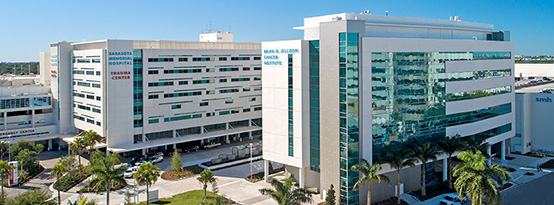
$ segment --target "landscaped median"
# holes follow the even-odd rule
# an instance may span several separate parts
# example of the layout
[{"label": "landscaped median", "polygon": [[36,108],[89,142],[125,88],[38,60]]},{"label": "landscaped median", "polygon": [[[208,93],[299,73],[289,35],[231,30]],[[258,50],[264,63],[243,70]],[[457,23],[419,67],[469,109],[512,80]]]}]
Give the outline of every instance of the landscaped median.
[{"label": "landscaped median", "polygon": [[66,192],[70,189],[89,177],[91,174],[91,167],[89,166],[85,166],[87,167],[78,168],[70,171],[65,175],[60,178],[60,180],[55,182],[54,187],[56,190],[60,190],[61,191]]},{"label": "landscaped median", "polygon": [[[162,198],[157,202],[153,202],[149,204],[153,204],[176,205],[191,204],[195,205],[197,204],[234,204],[235,202],[222,196],[215,194],[211,192],[207,192],[207,198],[206,203],[204,203],[204,194],[203,190],[194,190],[175,195],[169,198]],[[140,205],[145,205],[147,202],[141,202]]]},{"label": "landscaped median", "polygon": [[204,169],[196,165],[192,166],[190,166],[181,168],[181,170],[176,170],[166,171],[161,174],[161,178],[165,180],[176,180],[193,176],[201,173]]}]

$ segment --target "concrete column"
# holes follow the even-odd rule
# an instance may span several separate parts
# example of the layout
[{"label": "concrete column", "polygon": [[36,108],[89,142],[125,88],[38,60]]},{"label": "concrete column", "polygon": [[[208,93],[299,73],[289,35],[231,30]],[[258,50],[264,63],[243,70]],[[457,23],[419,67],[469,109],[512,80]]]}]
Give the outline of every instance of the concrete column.
[{"label": "concrete column", "polygon": [[33,108],[32,113],[32,127],[35,127],[35,111]]},{"label": "concrete column", "polygon": [[501,141],[501,159],[503,163],[506,158],[506,155],[505,157],[506,153],[506,140],[502,140],[504,141]]},{"label": "concrete column", "polygon": [[177,137],[177,133],[176,130],[173,130],[173,138],[176,138]]},{"label": "concrete column", "polygon": [[204,145],[204,139],[201,139],[201,145]]},{"label": "concrete column", "polygon": [[226,135],[225,138],[227,144],[231,144],[230,143],[229,135]]},{"label": "concrete column", "polygon": [[178,148],[177,147],[176,144],[173,144],[173,148],[174,150]]},{"label": "concrete column", "polygon": [[52,150],[52,139],[48,139],[50,140],[47,140],[47,150],[50,151]]},{"label": "concrete column", "polygon": [[229,127],[229,123],[226,123],[226,128],[228,131]]},{"label": "concrete column", "polygon": [[253,139],[252,132],[248,132],[249,138],[251,141]]},{"label": "concrete column", "polygon": [[[490,157],[491,155],[491,145],[488,145],[487,148],[487,153]],[[491,165],[492,161],[492,157],[491,157],[487,160],[487,164],[490,165]]]},{"label": "concrete column", "polygon": [[448,179],[448,158],[445,158],[443,161],[443,181],[447,181]]},{"label": "concrete column", "polygon": [[69,143],[67,143],[68,147],[67,145],[68,153],[68,155],[71,155],[71,151],[70,148]]},{"label": "concrete column", "polygon": [[267,183],[268,180],[269,172],[269,163],[271,163],[267,160],[264,160],[264,179]]},{"label": "concrete column", "polygon": [[304,188],[304,179],[305,181],[304,171],[305,169],[303,168],[299,168],[299,186],[300,188]]},{"label": "concrete column", "polygon": [[142,149],[142,154],[143,156],[146,155],[146,149]]},{"label": "concrete column", "polygon": [[7,130],[7,126],[8,122],[7,117],[7,112],[3,112],[4,127],[4,130]]},{"label": "concrete column", "polygon": [[204,126],[201,126],[201,134],[203,134],[205,129]]}]

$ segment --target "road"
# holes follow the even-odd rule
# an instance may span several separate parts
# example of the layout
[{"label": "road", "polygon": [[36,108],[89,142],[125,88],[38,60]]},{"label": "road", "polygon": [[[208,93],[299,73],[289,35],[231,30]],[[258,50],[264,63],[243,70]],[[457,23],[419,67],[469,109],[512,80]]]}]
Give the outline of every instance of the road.
[{"label": "road", "polygon": [[554,199],[554,195],[552,193],[552,185],[554,185],[554,172],[529,182],[517,186],[502,193],[503,197],[503,204],[508,205],[519,205],[524,204],[543,205],[553,204]]}]

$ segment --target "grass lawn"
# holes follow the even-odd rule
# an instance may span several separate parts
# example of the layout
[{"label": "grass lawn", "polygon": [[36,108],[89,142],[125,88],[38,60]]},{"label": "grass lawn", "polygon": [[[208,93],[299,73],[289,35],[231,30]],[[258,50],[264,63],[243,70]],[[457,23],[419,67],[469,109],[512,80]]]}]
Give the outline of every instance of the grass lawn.
[{"label": "grass lawn", "polygon": [[[194,205],[198,204],[203,201],[204,194],[203,190],[192,190],[194,191],[190,191],[175,195],[170,198],[161,198],[158,202],[152,203],[150,204],[156,204],[175,205],[190,204]],[[221,199],[221,204],[233,204],[234,202],[221,196],[208,191],[207,194],[207,202],[210,202],[215,204],[217,198]],[[147,203],[145,202],[141,202],[140,205],[144,205]]]}]

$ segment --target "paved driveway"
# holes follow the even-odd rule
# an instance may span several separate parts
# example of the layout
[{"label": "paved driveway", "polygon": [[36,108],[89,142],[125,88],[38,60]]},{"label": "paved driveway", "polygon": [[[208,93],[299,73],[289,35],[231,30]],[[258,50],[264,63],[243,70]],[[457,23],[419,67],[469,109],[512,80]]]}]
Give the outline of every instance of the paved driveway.
[{"label": "paved driveway", "polygon": [[61,154],[57,151],[50,151],[48,152],[42,152],[39,157],[40,157],[40,162],[46,169],[40,174],[26,183],[24,185],[12,188],[6,188],[4,189],[8,197],[14,197],[30,189],[35,189],[39,188],[47,190],[50,185],[55,182],[55,178],[50,178],[51,168],[58,162]]},{"label": "paved driveway", "polygon": [[537,178],[532,181],[516,186],[515,187],[505,191],[502,193],[503,197],[503,204],[508,205],[519,205],[524,204],[543,205],[553,204],[554,200],[554,196],[552,193],[552,188],[554,185],[554,172],[547,175],[539,178]]}]

